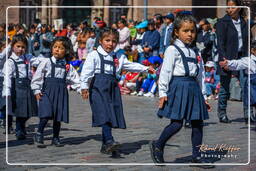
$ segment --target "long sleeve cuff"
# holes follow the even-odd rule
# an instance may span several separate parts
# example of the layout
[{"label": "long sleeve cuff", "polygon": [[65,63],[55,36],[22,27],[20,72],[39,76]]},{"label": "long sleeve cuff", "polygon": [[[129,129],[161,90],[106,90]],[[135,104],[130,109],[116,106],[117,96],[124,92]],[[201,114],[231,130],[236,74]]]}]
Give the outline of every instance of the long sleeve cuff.
[{"label": "long sleeve cuff", "polygon": [[159,98],[166,97],[167,95],[167,93],[163,92],[159,92]]},{"label": "long sleeve cuff", "polygon": [[41,90],[34,90],[34,95],[41,93]]},{"label": "long sleeve cuff", "polygon": [[87,83],[81,83],[81,87],[82,91],[84,89],[89,89],[89,84]]}]

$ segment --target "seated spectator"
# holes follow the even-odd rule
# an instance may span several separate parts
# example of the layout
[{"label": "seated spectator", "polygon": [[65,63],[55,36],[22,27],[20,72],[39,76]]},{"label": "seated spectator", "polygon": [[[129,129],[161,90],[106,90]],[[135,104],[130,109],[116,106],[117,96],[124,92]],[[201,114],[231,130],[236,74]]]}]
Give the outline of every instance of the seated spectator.
[{"label": "seated spectator", "polygon": [[219,79],[214,68],[214,66],[215,66],[213,61],[208,61],[205,66],[205,83],[206,89],[207,99],[214,99],[214,96],[217,91],[216,87],[219,82]]},{"label": "seated spectator", "polygon": [[142,96],[143,95],[147,97],[154,97],[155,91],[156,93],[157,86],[157,82],[158,78],[156,73],[159,68],[159,67],[163,61],[163,59],[161,57],[157,56],[153,56],[148,59],[149,66],[150,64],[156,70],[154,74],[147,74],[147,78],[143,81],[142,85],[138,94],[138,96]]}]

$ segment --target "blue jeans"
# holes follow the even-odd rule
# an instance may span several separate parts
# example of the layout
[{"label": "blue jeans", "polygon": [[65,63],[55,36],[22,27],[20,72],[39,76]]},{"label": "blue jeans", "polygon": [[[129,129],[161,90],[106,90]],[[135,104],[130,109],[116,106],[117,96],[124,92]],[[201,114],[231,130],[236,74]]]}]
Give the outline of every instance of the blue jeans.
[{"label": "blue jeans", "polygon": [[216,86],[214,84],[210,83],[205,83],[206,88],[206,92],[207,96],[208,96],[212,95],[214,90],[215,90]]}]

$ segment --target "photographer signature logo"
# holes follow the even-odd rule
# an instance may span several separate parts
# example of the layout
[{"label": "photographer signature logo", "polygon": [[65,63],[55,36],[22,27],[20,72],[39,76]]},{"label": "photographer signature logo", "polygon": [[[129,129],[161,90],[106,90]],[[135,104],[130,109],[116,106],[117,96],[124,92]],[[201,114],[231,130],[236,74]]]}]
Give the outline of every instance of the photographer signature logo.
[{"label": "photographer signature logo", "polygon": [[210,146],[211,145],[202,144],[198,146],[196,147],[199,147],[199,152],[201,152],[201,157],[214,158],[237,158],[238,155],[236,154],[233,153],[239,151],[242,149],[234,145],[222,144],[218,144]]}]

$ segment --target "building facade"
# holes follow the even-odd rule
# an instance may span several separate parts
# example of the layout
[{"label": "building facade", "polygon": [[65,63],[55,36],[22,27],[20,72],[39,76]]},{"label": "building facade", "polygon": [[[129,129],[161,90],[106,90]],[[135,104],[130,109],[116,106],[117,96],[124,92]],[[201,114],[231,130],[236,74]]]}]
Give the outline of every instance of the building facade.
[{"label": "building facade", "polygon": [[[41,19],[42,23],[49,24],[53,24],[53,20],[62,18],[64,21],[64,23],[78,23],[84,20],[88,20],[90,22],[92,18],[96,16],[102,18],[109,24],[116,22],[119,17],[123,14],[127,15],[127,19],[138,20],[142,20],[148,17],[150,17],[157,13],[164,14],[171,12],[177,8],[173,8],[153,7],[156,6],[180,6],[179,8],[183,9],[192,10],[193,14],[197,19],[209,17],[212,18],[218,17],[222,17],[225,13],[225,8],[186,8],[183,6],[225,6],[226,0],[167,0],[120,0],[7,0],[0,0],[0,23],[5,22],[6,10],[7,6],[27,6],[24,8],[8,8],[8,23],[25,23],[27,26],[33,23],[34,19],[38,18]],[[244,0],[245,4],[251,7],[251,11],[252,17],[256,16],[256,0]],[[142,8],[127,8],[127,6],[148,6],[148,9]],[[117,6],[121,8],[104,8],[103,6]],[[77,8],[80,6],[88,6],[88,8]],[[30,8],[31,6],[37,6],[41,8],[34,7]],[[77,6],[73,9],[72,6]],[[51,8],[50,6],[56,6]],[[61,9],[60,6],[64,6]],[[25,8],[28,6],[29,8]]]}]

